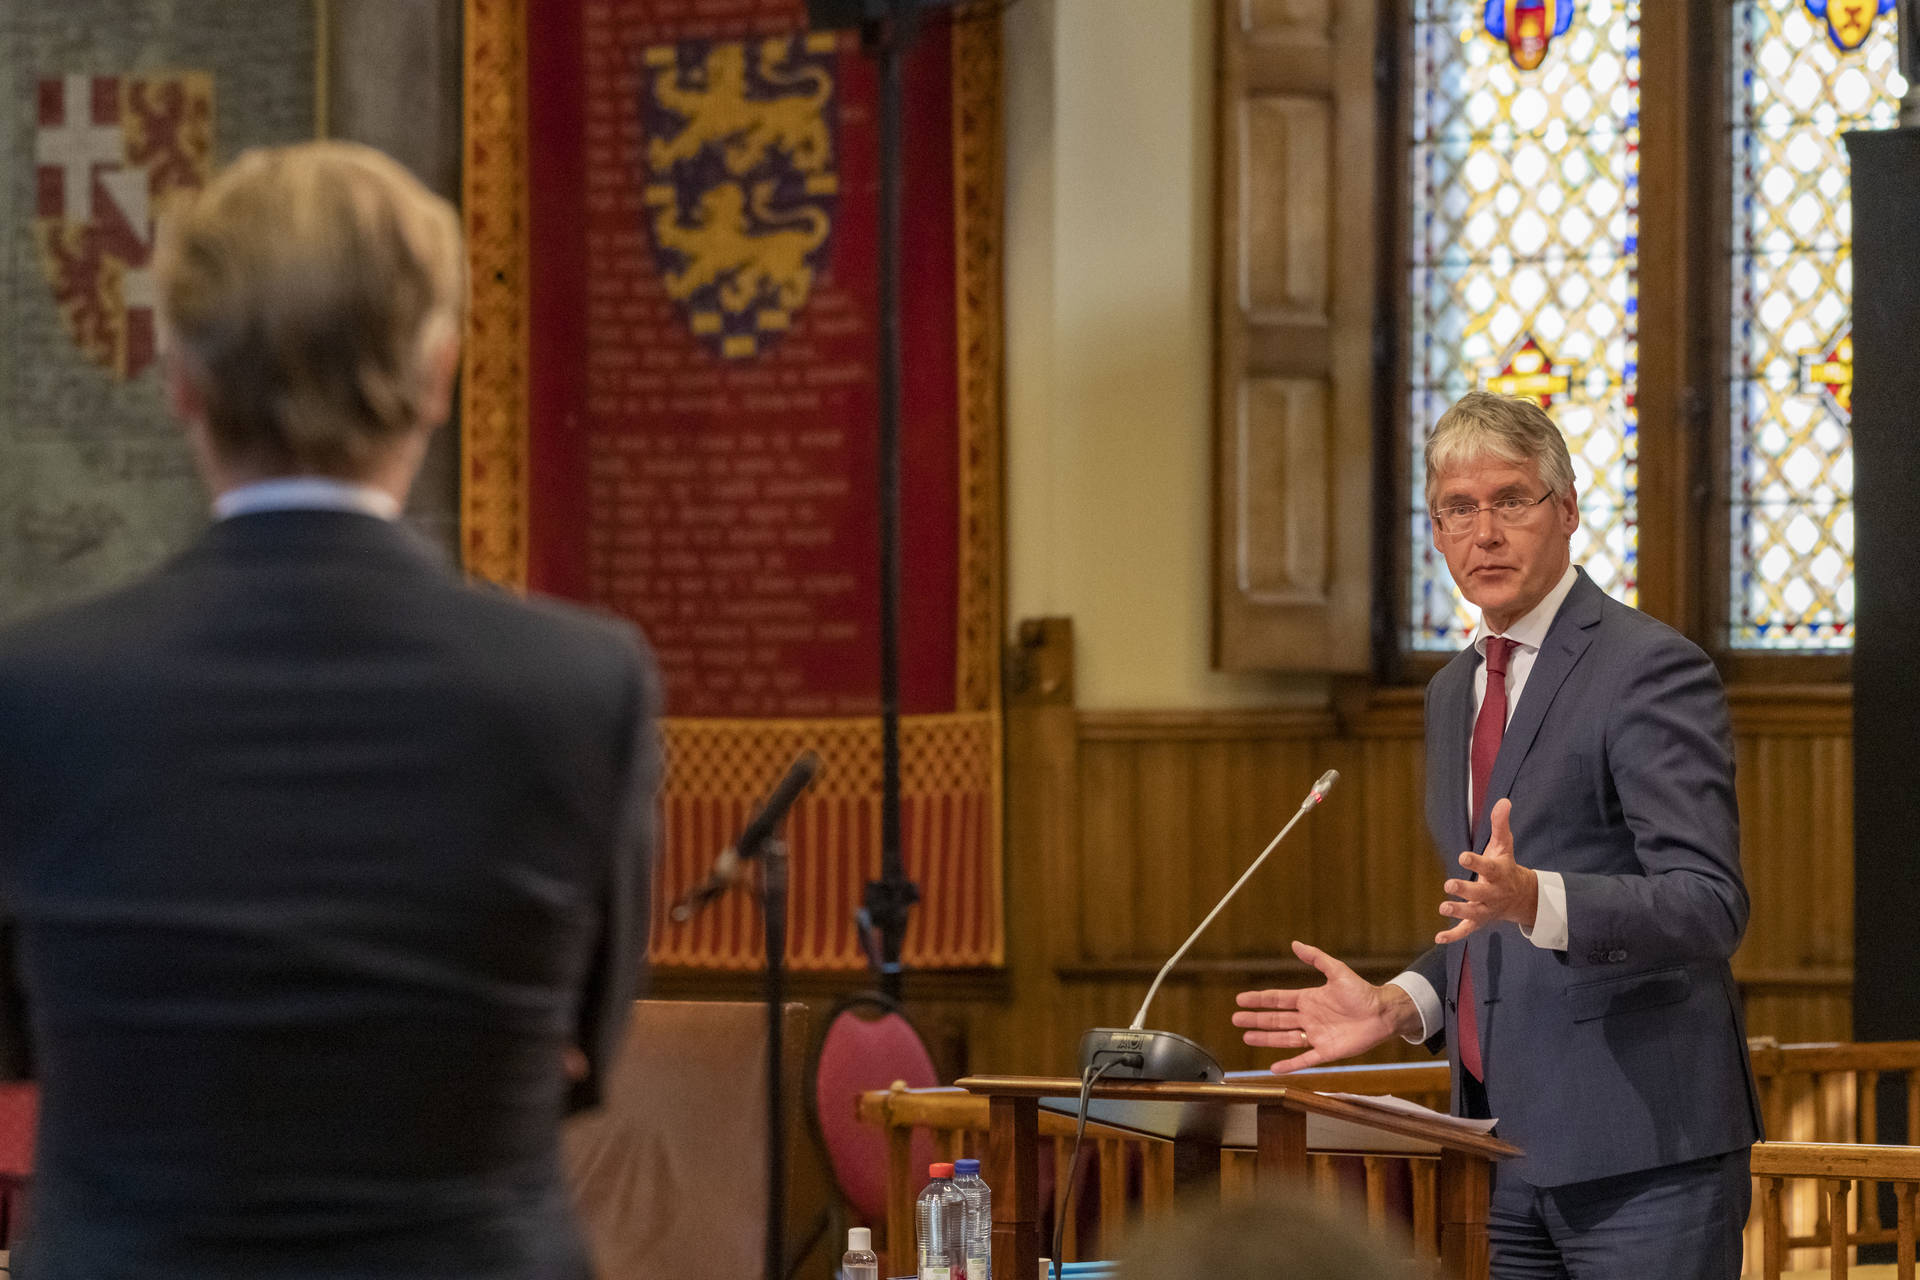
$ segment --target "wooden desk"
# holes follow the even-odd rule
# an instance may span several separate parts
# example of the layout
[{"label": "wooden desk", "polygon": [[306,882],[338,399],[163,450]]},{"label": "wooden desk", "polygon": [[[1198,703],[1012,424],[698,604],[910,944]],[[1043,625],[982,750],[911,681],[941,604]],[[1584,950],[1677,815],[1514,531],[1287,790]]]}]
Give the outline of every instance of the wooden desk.
[{"label": "wooden desk", "polygon": [[[1176,1190],[1218,1189],[1222,1140],[1237,1112],[1251,1107],[1257,1177],[1302,1177],[1308,1167],[1308,1120],[1311,1115],[1380,1134],[1387,1150],[1438,1155],[1442,1260],[1451,1275],[1466,1280],[1484,1280],[1488,1272],[1487,1216],[1492,1161],[1520,1154],[1518,1149],[1497,1139],[1440,1123],[1294,1088],[1276,1079],[1207,1084],[1119,1081],[1096,1084],[1092,1097],[1124,1103],[1188,1105],[1156,1108],[1143,1131],[1160,1133],[1173,1141]],[[986,1178],[993,1191],[993,1272],[1004,1277],[1034,1277],[1041,1251],[1036,1142],[1041,1098],[1077,1098],[1081,1084],[1074,1078],[983,1076],[958,1080],[959,1086],[989,1099],[991,1114]],[[1178,1112],[1171,1134],[1163,1131],[1160,1122],[1171,1112]]]}]

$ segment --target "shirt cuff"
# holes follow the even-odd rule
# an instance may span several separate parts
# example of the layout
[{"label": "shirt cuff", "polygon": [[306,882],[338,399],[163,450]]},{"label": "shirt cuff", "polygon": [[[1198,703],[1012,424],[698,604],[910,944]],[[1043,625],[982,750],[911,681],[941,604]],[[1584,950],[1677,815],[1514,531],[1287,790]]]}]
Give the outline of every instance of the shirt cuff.
[{"label": "shirt cuff", "polygon": [[1536,871],[1538,894],[1535,923],[1532,930],[1521,928],[1522,936],[1538,948],[1565,952],[1569,944],[1569,929],[1564,878],[1560,873],[1552,871]]},{"label": "shirt cuff", "polygon": [[1435,1028],[1442,1024],[1443,1014],[1440,1001],[1430,982],[1421,974],[1411,971],[1405,971],[1390,979],[1387,985],[1397,985],[1409,995],[1421,1019],[1420,1034],[1403,1037],[1409,1044],[1422,1044],[1433,1036]]}]

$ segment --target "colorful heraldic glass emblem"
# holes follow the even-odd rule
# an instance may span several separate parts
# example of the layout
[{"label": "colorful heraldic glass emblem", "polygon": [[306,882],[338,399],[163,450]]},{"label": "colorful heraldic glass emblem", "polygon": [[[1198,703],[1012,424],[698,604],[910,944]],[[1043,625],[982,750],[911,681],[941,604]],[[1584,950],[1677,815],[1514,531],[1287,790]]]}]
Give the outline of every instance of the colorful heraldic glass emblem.
[{"label": "colorful heraldic glass emblem", "polygon": [[1804,0],[1807,9],[1815,18],[1825,22],[1827,35],[1836,49],[1842,52],[1856,52],[1872,36],[1877,17],[1895,11],[1897,0]]},{"label": "colorful heraldic glass emblem", "polygon": [[1823,651],[1850,649],[1854,636],[1851,284],[1851,210],[1847,151],[1839,137],[1848,130],[1892,128],[1906,86],[1898,72],[1895,22],[1875,0],[1744,0],[1734,7],[1730,119],[1732,134],[1730,412],[1729,644],[1741,649]]},{"label": "colorful heraldic glass emblem", "polygon": [[1829,411],[1841,422],[1850,424],[1853,381],[1853,348],[1850,325],[1831,342],[1801,354],[1801,391],[1822,397]]},{"label": "colorful heraldic glass emblem", "polygon": [[1557,397],[1564,397],[1571,388],[1572,380],[1569,367],[1556,361],[1542,349],[1537,339],[1530,333],[1525,333],[1496,360],[1495,366],[1482,381],[1485,388],[1499,394],[1528,399],[1544,409],[1551,409]]},{"label": "colorful heraldic glass emblem", "polygon": [[1486,0],[1483,20],[1488,34],[1506,45],[1513,65],[1521,70],[1535,70],[1544,61],[1552,41],[1567,34],[1573,24],[1576,0]]},{"label": "colorful heraldic glass emblem", "polygon": [[678,43],[647,48],[644,98],[647,221],[661,278],[693,334],[724,360],[751,360],[789,329],[827,262],[838,191],[835,37],[818,33],[751,41]]},{"label": "colorful heraldic glass emblem", "polygon": [[[1568,439],[1583,518],[1571,551],[1600,587],[1630,604],[1636,601],[1637,454],[1636,450],[1639,0],[1487,5],[1483,0],[1413,0],[1408,435],[1409,646],[1417,650],[1455,651],[1469,640],[1477,614],[1460,596],[1431,538],[1422,450],[1435,421],[1460,395],[1479,385],[1543,403]],[[1528,31],[1538,31],[1540,56],[1529,70],[1522,60]]]},{"label": "colorful heraldic glass emblem", "polygon": [[150,270],[156,207],[171,192],[203,186],[209,175],[212,154],[213,78],[202,71],[115,77],[74,75],[39,80],[36,95],[34,238],[41,269],[66,332],[84,357],[123,381],[139,376],[156,358],[155,287]]}]

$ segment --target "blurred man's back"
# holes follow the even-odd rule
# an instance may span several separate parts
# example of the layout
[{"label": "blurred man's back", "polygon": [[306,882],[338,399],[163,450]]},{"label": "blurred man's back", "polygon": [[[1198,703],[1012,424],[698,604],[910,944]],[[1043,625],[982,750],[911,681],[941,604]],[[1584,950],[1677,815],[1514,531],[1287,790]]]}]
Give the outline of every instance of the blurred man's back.
[{"label": "blurred man's back", "polygon": [[[446,280],[450,214],[380,157],[332,144],[246,157],[183,216],[161,276],[182,351],[174,391],[222,515],[200,543],[145,582],[0,635],[0,887],[16,926],[44,1104],[31,1216],[17,1277],[584,1277],[590,1273],[557,1171],[557,1126],[569,1102],[589,1102],[638,976],[656,768],[652,669],[628,627],[466,586],[391,517],[445,404],[459,299]],[[361,280],[319,281],[338,254],[398,258]],[[309,216],[275,226],[293,244],[261,249],[259,221],[297,197]],[[343,318],[359,331],[335,351]]]}]

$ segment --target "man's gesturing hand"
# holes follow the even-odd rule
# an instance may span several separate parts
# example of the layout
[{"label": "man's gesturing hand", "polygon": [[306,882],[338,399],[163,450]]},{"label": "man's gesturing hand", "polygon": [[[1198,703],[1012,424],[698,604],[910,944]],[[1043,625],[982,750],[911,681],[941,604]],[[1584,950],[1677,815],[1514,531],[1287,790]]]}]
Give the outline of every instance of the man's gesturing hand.
[{"label": "man's gesturing hand", "polygon": [[1484,854],[1462,853],[1459,858],[1460,865],[1479,877],[1472,881],[1449,879],[1442,885],[1445,892],[1461,900],[1443,902],[1439,908],[1440,914],[1457,918],[1461,922],[1436,935],[1436,943],[1459,941],[1486,924],[1508,919],[1530,930],[1535,925],[1538,903],[1538,882],[1536,873],[1516,861],[1510,825],[1511,802],[1503,798],[1495,803],[1490,813],[1491,835]]},{"label": "man's gesturing hand", "polygon": [[1421,1018],[1407,993],[1396,985],[1376,986],[1365,981],[1344,963],[1305,943],[1294,941],[1291,947],[1298,958],[1317,969],[1327,979],[1322,986],[1297,990],[1274,989],[1239,993],[1236,999],[1241,1011],[1233,1014],[1233,1024],[1243,1029],[1243,1042],[1256,1047],[1305,1051],[1272,1064],[1274,1073],[1284,1073],[1337,1061],[1366,1051],[1394,1034],[1417,1034]]}]

